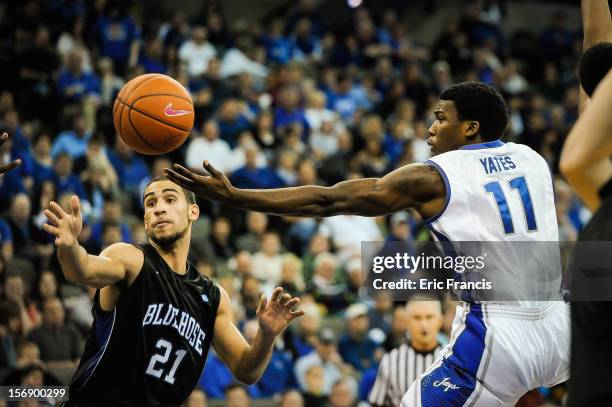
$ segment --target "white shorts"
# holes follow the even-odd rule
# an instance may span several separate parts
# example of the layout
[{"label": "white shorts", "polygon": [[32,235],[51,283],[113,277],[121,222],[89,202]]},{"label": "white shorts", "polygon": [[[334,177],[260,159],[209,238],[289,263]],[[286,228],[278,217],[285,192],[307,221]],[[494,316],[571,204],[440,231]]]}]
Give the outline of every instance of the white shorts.
[{"label": "white shorts", "polygon": [[438,360],[413,383],[402,399],[401,407],[416,406],[514,406],[518,399],[528,391],[541,386],[549,387],[567,380],[569,376],[570,326],[570,315],[569,306],[562,302],[550,302],[542,309],[534,309],[504,305],[464,303],[458,306],[452,328],[451,341],[443,350]]}]

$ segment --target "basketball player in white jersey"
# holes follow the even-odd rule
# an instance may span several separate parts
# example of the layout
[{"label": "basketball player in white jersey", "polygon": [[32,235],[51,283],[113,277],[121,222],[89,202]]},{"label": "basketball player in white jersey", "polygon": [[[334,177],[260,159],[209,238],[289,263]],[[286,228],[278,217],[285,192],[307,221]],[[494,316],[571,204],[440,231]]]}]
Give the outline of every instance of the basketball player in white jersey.
[{"label": "basketball player in white jersey", "polygon": [[[361,179],[341,182],[331,187],[307,186],[269,190],[243,190],[233,187],[227,178],[204,161],[204,167],[211,176],[197,175],[179,165],[165,171],[169,178],[200,196],[229,206],[280,215],[321,217],[344,214],[378,216],[409,208],[415,208],[429,225],[437,241],[483,241],[520,242],[559,241],[551,175],[545,160],[528,146],[500,141],[508,121],[508,109],[502,97],[493,87],[477,82],[466,82],[451,86],[443,92],[435,109],[436,118],[429,130],[429,141],[434,157],[426,162],[406,165],[381,178]],[[551,386],[568,379],[569,339],[569,309],[563,301],[523,302],[514,305],[464,301],[457,309],[450,342],[437,362],[415,381],[402,400],[402,406],[512,406],[528,390],[542,386]],[[508,273],[514,272],[501,261],[494,267]],[[512,258],[514,268],[522,259]]]}]

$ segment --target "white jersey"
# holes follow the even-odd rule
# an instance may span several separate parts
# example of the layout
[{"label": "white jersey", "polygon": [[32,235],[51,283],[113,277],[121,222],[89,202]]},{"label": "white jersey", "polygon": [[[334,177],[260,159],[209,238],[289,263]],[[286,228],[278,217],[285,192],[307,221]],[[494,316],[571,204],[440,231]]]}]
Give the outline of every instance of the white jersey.
[{"label": "white jersey", "polygon": [[[460,149],[435,156],[425,162],[436,167],[443,178],[446,186],[446,200],[444,209],[439,215],[426,221],[436,239],[441,242],[450,241],[455,247],[460,242],[505,242],[510,244],[482,244],[488,252],[487,264],[488,276],[496,279],[497,294],[485,293],[477,297],[479,301],[500,299],[499,289],[522,291],[501,296],[504,300],[515,299],[522,305],[541,307],[534,300],[543,300],[540,293],[544,291],[558,295],[561,281],[561,270],[560,259],[553,243],[534,243],[539,242],[558,242],[558,230],[551,173],[545,159],[526,145],[497,141],[468,145]],[[532,283],[537,280],[543,286],[537,286]]]},{"label": "white jersey", "polygon": [[[486,293],[467,291],[469,296],[458,308],[454,319],[450,342],[436,362],[414,382],[402,399],[401,407],[452,405],[477,407],[514,406],[520,397],[528,391],[541,386],[551,386],[566,380],[569,375],[569,356],[570,330],[569,307],[558,298],[561,273],[559,253],[557,246],[558,232],[551,175],[545,160],[531,149],[523,145],[494,141],[465,147],[433,157],[427,163],[436,167],[446,183],[447,198],[444,210],[428,223],[435,237],[446,251],[456,250],[455,255],[465,254],[464,248],[479,248],[489,253],[486,271],[500,287],[519,298],[512,302],[489,300]],[[557,293],[557,301],[534,301],[532,295],[545,290]],[[461,242],[477,242],[475,247]]]},{"label": "white jersey", "polygon": [[554,202],[553,184],[548,164],[538,153],[524,145],[499,141],[469,145],[457,150],[431,157],[427,162],[435,166],[444,178],[447,190],[446,207],[440,215],[427,221],[432,228],[452,241],[558,241],[558,228]]}]

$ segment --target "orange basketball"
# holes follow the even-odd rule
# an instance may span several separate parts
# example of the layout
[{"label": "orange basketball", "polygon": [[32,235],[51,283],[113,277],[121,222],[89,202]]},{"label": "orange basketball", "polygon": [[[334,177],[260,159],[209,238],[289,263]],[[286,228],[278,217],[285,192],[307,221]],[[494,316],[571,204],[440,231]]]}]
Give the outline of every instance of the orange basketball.
[{"label": "orange basketball", "polygon": [[188,137],[193,126],[194,118],[194,111],[192,99],[189,93],[179,82],[168,76],[160,74],[145,74],[137,77],[125,84],[118,94],[113,107],[114,127],[121,138],[132,148],[140,153],[150,155],[158,155],[169,152],[179,147]]}]

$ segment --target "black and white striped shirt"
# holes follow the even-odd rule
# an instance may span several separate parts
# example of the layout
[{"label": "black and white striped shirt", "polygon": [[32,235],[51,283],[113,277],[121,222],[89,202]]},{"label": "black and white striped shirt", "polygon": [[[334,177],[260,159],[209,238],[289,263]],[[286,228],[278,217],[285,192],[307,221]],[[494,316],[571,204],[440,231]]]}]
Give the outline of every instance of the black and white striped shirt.
[{"label": "black and white striped shirt", "polygon": [[379,366],[376,379],[368,399],[369,403],[374,406],[391,406],[395,407],[399,406],[402,398],[410,386],[416,379],[421,374],[437,359],[442,349],[441,344],[430,352],[426,353],[415,351],[407,342],[384,354]]}]

